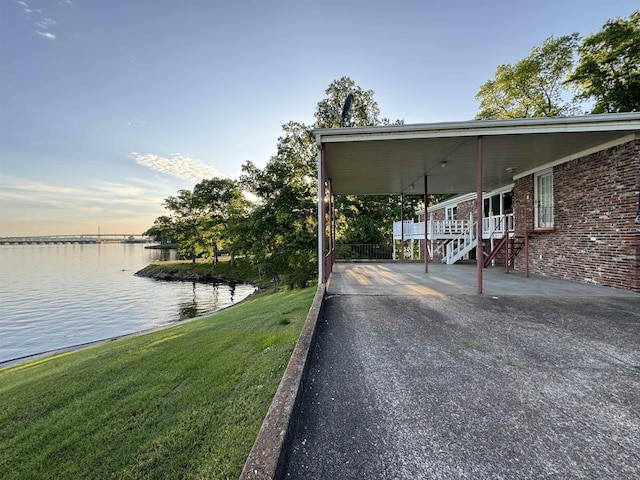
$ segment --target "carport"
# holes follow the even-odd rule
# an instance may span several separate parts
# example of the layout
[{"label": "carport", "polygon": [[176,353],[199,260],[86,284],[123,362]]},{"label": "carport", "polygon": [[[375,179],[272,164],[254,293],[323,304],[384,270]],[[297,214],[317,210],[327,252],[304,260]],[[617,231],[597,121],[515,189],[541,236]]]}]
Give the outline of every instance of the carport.
[{"label": "carport", "polygon": [[[423,194],[426,204],[428,194],[477,192],[477,207],[476,218],[482,219],[483,192],[493,190],[545,167],[550,167],[633,140],[640,134],[640,113],[621,113],[570,117],[499,120],[485,120],[461,122],[315,130],[316,142],[319,148],[318,159],[319,196],[318,201],[318,224],[319,282],[326,285],[335,262],[335,223],[334,196],[340,194],[369,195],[406,194]],[[483,290],[482,246],[479,241],[476,254],[476,293],[481,294]],[[424,274],[429,272],[428,255],[424,257]],[[478,237],[482,237],[482,222],[478,222]]]}]

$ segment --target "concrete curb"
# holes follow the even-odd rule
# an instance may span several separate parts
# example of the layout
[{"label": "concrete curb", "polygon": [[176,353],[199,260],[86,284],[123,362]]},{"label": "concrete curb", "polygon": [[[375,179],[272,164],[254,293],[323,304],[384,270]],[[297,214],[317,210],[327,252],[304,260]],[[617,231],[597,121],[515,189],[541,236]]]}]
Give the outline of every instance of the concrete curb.
[{"label": "concrete curb", "polygon": [[301,333],[281,381],[250,453],[245,463],[240,480],[270,480],[280,478],[286,465],[289,448],[294,432],[302,395],[308,372],[310,355],[316,340],[316,325],[322,313],[326,289],[325,285],[319,285]]}]

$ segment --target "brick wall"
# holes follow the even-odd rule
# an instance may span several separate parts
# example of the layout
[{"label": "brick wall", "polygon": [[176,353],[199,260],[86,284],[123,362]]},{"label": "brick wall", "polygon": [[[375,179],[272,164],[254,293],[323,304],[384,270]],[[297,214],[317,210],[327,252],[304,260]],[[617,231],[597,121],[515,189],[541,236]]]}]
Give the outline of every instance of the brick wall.
[{"label": "brick wall", "polygon": [[[640,225],[635,224],[634,220],[637,213],[640,188],[640,140],[636,140],[553,167],[554,232],[534,233],[531,238],[529,248],[529,268],[531,273],[556,276],[580,282],[605,285],[640,292]],[[514,189],[514,210],[516,214],[516,228],[521,229],[525,226],[524,211],[531,220],[533,213],[534,185],[534,174],[516,181]],[[516,259],[516,269],[524,270],[524,251]]]},{"label": "brick wall", "polygon": [[[472,213],[474,218],[476,217],[476,200],[474,199],[457,203],[457,220],[469,220],[469,214]],[[444,207],[428,213],[430,220],[433,213],[433,220],[445,220],[445,209]]]}]

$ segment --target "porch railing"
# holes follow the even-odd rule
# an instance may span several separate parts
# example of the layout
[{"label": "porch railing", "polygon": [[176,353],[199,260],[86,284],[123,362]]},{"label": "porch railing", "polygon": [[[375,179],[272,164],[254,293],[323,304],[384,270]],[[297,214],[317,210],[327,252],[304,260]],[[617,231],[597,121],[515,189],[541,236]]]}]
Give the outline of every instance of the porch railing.
[{"label": "porch railing", "polygon": [[438,235],[458,235],[462,233],[468,229],[469,225],[469,220],[429,220],[428,230],[431,237],[433,234]]},{"label": "porch railing", "polygon": [[[427,229],[430,239],[437,235],[459,235],[468,229],[469,220],[434,220],[432,219],[427,222]],[[403,236],[405,240],[418,239],[425,239],[425,222],[416,222],[410,220],[404,222],[404,229],[401,228],[401,222],[393,222],[393,235],[395,240],[399,240]]]},{"label": "porch railing", "polygon": [[483,238],[501,238],[504,234],[505,231],[511,231],[515,229],[514,217],[514,213],[502,215],[493,215],[483,218]]},{"label": "porch railing", "polygon": [[401,228],[401,222],[393,222],[393,235],[395,240],[401,239],[403,235],[405,240],[416,239],[423,239],[425,232],[424,228],[425,228],[424,222],[415,222],[412,220],[405,220],[403,223],[403,228]]},{"label": "porch railing", "polygon": [[393,246],[384,244],[336,244],[336,259],[341,260],[381,260],[392,259],[393,255]]}]

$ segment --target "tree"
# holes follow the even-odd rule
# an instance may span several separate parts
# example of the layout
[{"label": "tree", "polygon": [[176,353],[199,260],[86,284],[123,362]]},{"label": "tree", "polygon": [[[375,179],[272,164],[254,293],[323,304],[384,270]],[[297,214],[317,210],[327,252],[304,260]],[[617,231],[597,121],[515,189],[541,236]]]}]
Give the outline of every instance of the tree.
[{"label": "tree", "polygon": [[[216,178],[202,181],[195,186],[193,193],[188,190],[180,190],[177,196],[167,198],[163,205],[172,212],[170,216],[157,218],[155,227],[149,230],[158,233],[161,225],[168,225],[181,253],[195,260],[197,256],[212,257],[214,262],[220,245],[229,248],[232,253],[242,247],[252,263],[264,274],[272,275],[276,286],[281,277],[290,285],[304,286],[314,277],[317,269],[317,149],[311,126],[292,121],[283,126],[283,134],[278,138],[277,152],[262,170],[249,160],[245,163],[239,182]],[[316,109],[316,127],[338,127],[343,103],[349,93],[355,95],[351,113],[353,126],[365,126],[390,123],[387,119],[379,120],[379,110],[371,90],[365,91],[346,76],[331,83],[326,91],[327,97],[319,102]],[[372,226],[371,230],[390,231],[390,217],[383,211],[371,215],[370,222],[385,222],[386,227]],[[257,202],[252,205],[243,198],[242,187],[257,196]],[[381,203],[395,202],[398,209],[396,197],[385,197]],[[395,124],[402,124],[402,120],[396,120]]]},{"label": "tree", "polygon": [[364,126],[373,126],[379,124],[379,110],[377,102],[374,99],[374,90],[369,90],[365,91],[352,80],[348,77],[343,77],[338,80],[334,80],[325,91],[327,96],[317,104],[315,115],[316,120],[315,125],[316,128],[332,128],[341,127],[340,123],[343,105],[349,93],[353,95],[353,103],[350,111],[351,117],[351,126],[357,127]]},{"label": "tree", "polygon": [[[353,244],[390,244],[392,239],[394,221],[399,221],[401,217],[399,195],[346,195],[336,197],[336,208],[337,226],[336,238],[340,243]],[[405,219],[410,219],[415,217],[419,206],[423,204],[423,195],[405,195],[403,203],[403,214]]]},{"label": "tree", "polygon": [[149,236],[162,245],[167,245],[173,243],[174,232],[175,228],[171,217],[165,215],[159,217],[154,221],[154,225],[146,231],[143,235]]},{"label": "tree", "polygon": [[[400,218],[400,207],[398,195],[379,195],[375,196],[359,195],[336,195],[337,235],[338,240],[343,243],[364,244],[381,244],[390,243],[393,221]],[[379,119],[380,111],[372,90],[364,90],[348,77],[343,77],[338,80],[333,81],[325,91],[327,96],[317,104],[315,116],[316,120],[315,126],[319,128],[332,128],[339,127],[343,104],[349,94],[353,94],[353,102],[351,110],[351,126],[402,125],[405,121],[399,120],[392,122],[386,118]],[[404,206],[408,217],[413,216],[415,212],[410,203]]]},{"label": "tree", "polygon": [[235,266],[235,251],[239,246],[236,224],[246,216],[249,202],[244,197],[238,181],[231,179],[214,178],[203,180],[194,187],[193,196],[196,203],[206,217],[208,232],[211,239],[212,253],[212,267],[218,262],[218,253],[221,248],[228,248],[231,256],[231,267]]},{"label": "tree", "polygon": [[568,80],[579,92],[577,97],[584,100],[596,100],[591,113],[631,112],[640,110],[640,11],[635,11],[626,19],[608,20],[600,31],[584,39],[578,50],[579,60],[575,70]]},{"label": "tree", "polygon": [[173,234],[180,254],[191,259],[193,264],[198,256],[203,256],[210,259],[212,252],[212,233],[210,229],[210,219],[208,214],[202,204],[194,199],[193,193],[188,189],[178,190],[177,196],[171,196],[164,200],[163,206],[171,212],[171,221],[173,225]]},{"label": "tree", "polygon": [[277,152],[262,170],[248,160],[243,167],[242,184],[260,199],[243,228],[252,262],[265,274],[273,276],[275,286],[282,275],[289,285],[305,286],[314,275],[316,267],[316,232],[317,224],[316,201],[317,194],[316,169],[316,148],[310,127],[297,122],[289,122],[283,126],[283,134],[278,140]]},{"label": "tree", "polygon": [[569,93],[563,83],[573,68],[573,60],[579,39],[578,34],[574,34],[557,38],[552,36],[543,41],[542,47],[534,47],[528,56],[512,65],[508,64],[501,65],[496,69],[495,78],[482,85],[476,97],[480,102],[480,111],[476,118],[483,119],[517,118],[570,115],[579,112],[575,100],[564,100],[564,96]]}]

